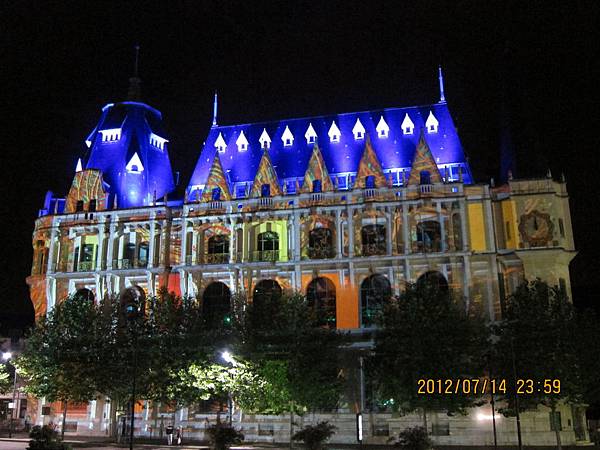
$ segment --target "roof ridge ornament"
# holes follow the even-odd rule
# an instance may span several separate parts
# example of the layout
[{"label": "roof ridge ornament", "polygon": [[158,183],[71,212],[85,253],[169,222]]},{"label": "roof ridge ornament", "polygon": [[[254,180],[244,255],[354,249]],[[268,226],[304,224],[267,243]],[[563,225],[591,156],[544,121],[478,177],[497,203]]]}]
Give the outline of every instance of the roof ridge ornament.
[{"label": "roof ridge ornament", "polygon": [[249,143],[245,135],[243,130],[240,130],[240,133],[236,141],[236,144],[238,148],[238,151],[244,151],[248,150],[248,147]]},{"label": "roof ridge ornament", "polygon": [[309,122],[309,125],[305,134],[305,139],[306,137],[307,144],[315,144],[317,139],[317,135],[311,122]]},{"label": "roof ridge ornament", "polygon": [[430,111],[428,117],[425,124],[427,129],[428,134],[429,133],[437,133],[438,131],[439,122],[430,109]]},{"label": "roof ridge ornament", "polygon": [[271,143],[271,139],[265,128],[263,128],[263,130],[259,138],[259,140],[261,148],[270,148]]},{"label": "roof ridge ornament", "polygon": [[330,137],[330,142],[339,142],[340,140],[341,132],[337,125],[336,126],[335,120],[333,120],[329,130],[328,133],[329,139]]},{"label": "roof ridge ornament", "polygon": [[401,124],[401,127],[404,135],[412,135],[414,132],[414,127],[415,127],[414,123],[409,116],[408,113],[405,113],[405,116]]},{"label": "roof ridge ornament", "polygon": [[216,127],[217,125],[217,121],[218,101],[218,97],[217,90],[215,90],[213,106],[213,114],[212,127]]},{"label": "roof ridge ornament", "polygon": [[139,55],[140,45],[134,45],[135,52],[134,67],[134,71],[133,76],[129,78],[129,88],[127,96],[127,100],[132,101],[137,101],[141,100],[141,80],[138,73]]},{"label": "roof ridge ornament", "polygon": [[227,144],[226,143],[221,132],[219,132],[219,134],[216,140],[215,139],[214,147],[216,147],[218,152],[223,153],[226,151]]},{"label": "roof ridge ornament", "polygon": [[390,128],[389,126],[383,117],[383,115],[381,115],[378,124],[376,128],[377,134],[379,138],[387,138],[389,135]]},{"label": "roof ridge ornament", "polygon": [[284,147],[287,147],[292,146],[294,141],[294,137],[290,130],[288,125],[286,125],[285,129],[281,137]]},{"label": "roof ridge ornament", "polygon": [[365,135],[366,130],[365,129],[362,123],[358,117],[357,118],[357,119],[352,131],[354,135],[354,139],[357,140],[363,140]]},{"label": "roof ridge ornament", "polygon": [[440,98],[439,103],[444,103],[446,102],[445,98],[444,87],[444,82],[441,64],[438,67],[438,78],[439,82]]}]

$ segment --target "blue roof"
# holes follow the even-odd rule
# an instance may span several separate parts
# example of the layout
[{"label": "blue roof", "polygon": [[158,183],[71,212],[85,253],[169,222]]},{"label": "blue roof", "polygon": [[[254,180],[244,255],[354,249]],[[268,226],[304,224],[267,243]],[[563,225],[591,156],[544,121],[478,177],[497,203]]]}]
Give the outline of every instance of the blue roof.
[{"label": "blue roof", "polygon": [[[462,167],[465,183],[472,183],[473,179],[458,135],[446,103],[441,102],[430,105],[413,107],[395,108],[266,122],[212,127],[205,142],[188,187],[188,193],[205,184],[216,151],[215,143],[220,133],[227,144],[225,151],[220,154],[220,159],[230,184],[253,181],[263,152],[259,140],[264,128],[271,139],[269,154],[280,181],[287,178],[302,178],[307,168],[314,143],[307,143],[305,135],[310,123],[315,130],[320,148],[330,174],[357,172],[360,159],[364,150],[365,139],[355,139],[352,131],[358,118],[369,135],[374,149],[385,171],[392,169],[410,170],[420,133],[431,111],[439,123],[437,132],[425,132],[425,138],[439,167],[449,165]],[[388,137],[379,137],[376,128],[382,116],[389,127]],[[331,142],[328,133],[334,120],[341,133],[339,142]],[[401,125],[407,113],[414,125],[413,134],[404,134]],[[247,151],[239,151],[236,142],[242,130],[249,143]],[[292,146],[284,146],[281,138],[287,125],[294,138]]]},{"label": "blue roof", "polygon": [[[161,123],[162,117],[160,112],[144,103],[127,101],[115,104],[108,104],[103,108],[99,122],[87,139],[90,144],[90,155],[86,164],[86,169],[98,169],[102,171],[104,181],[109,185],[109,192],[118,198],[118,206],[124,208],[148,205],[153,199],[155,192],[157,199],[176,189],[166,144],[162,147],[151,144],[151,135],[153,134],[163,139],[167,138]],[[125,168],[136,152],[143,166],[132,171]],[[103,140],[102,131],[120,129],[120,136],[113,140]]]}]

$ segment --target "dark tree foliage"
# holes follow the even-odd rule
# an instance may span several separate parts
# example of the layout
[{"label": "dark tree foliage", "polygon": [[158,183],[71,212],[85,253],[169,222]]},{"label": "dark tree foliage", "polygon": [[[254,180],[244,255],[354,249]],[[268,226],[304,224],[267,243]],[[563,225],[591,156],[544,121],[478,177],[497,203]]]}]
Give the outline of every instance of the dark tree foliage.
[{"label": "dark tree foliage", "polygon": [[367,373],[377,398],[394,409],[409,412],[419,408],[423,410],[445,410],[449,412],[464,412],[466,408],[480,403],[479,395],[452,395],[433,393],[424,395],[418,393],[418,379],[444,380],[477,379],[483,375],[485,351],[488,345],[488,333],[483,318],[469,315],[453,299],[451,293],[432,284],[424,284],[420,286],[408,285],[399,298],[392,299],[385,307],[379,319],[379,329],[376,335],[373,355],[367,360]]},{"label": "dark tree foliage", "polygon": [[308,450],[322,450],[326,441],[335,434],[337,427],[331,424],[327,421],[321,421],[314,425],[307,425],[301,430],[295,433],[292,438],[295,441],[302,441]]},{"label": "dark tree foliage", "polygon": [[12,389],[13,383],[12,377],[11,377],[6,365],[4,364],[0,364],[0,393],[7,393]]}]

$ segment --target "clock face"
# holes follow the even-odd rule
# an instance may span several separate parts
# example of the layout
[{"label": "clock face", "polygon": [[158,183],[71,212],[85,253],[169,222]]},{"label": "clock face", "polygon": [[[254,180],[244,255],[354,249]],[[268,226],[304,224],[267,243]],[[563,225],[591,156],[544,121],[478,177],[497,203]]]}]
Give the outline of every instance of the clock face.
[{"label": "clock face", "polygon": [[553,234],[553,224],[548,214],[534,210],[529,213],[522,215],[520,219],[519,228],[520,233],[524,241],[529,243],[532,246],[545,246],[548,242],[552,240]]}]

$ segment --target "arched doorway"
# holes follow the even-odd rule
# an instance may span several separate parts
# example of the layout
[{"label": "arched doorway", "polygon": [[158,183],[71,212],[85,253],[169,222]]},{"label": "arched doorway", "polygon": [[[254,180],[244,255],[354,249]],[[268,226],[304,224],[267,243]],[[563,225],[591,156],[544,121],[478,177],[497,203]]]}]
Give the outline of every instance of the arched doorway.
[{"label": "arched doorway", "polygon": [[319,325],[325,325],[331,328],[336,328],[336,294],[335,285],[329,279],[322,277],[317,277],[308,284],[306,291],[306,296],[308,305],[316,314]]},{"label": "arched doorway", "polygon": [[262,311],[267,313],[271,311],[275,311],[278,302],[282,295],[282,290],[279,284],[275,280],[267,279],[257,283],[253,291],[253,306],[256,311]]},{"label": "arched doorway", "polygon": [[449,288],[447,280],[443,274],[438,271],[427,271],[420,276],[417,280],[416,286],[418,290],[427,290],[431,289],[440,292],[444,293],[448,292]]},{"label": "arched doorway", "polygon": [[94,293],[89,289],[85,288],[81,288],[77,290],[73,296],[74,299],[87,301],[94,302],[95,298]]},{"label": "arched doorway", "polygon": [[230,289],[223,282],[212,282],[205,289],[202,298],[202,315],[209,324],[213,325],[226,324],[231,320],[231,296]]},{"label": "arched doorway", "polygon": [[380,313],[385,303],[390,299],[392,294],[390,282],[385,276],[379,274],[375,274],[366,278],[361,284],[360,290],[361,308],[361,326],[366,327],[373,326],[378,313]]}]

